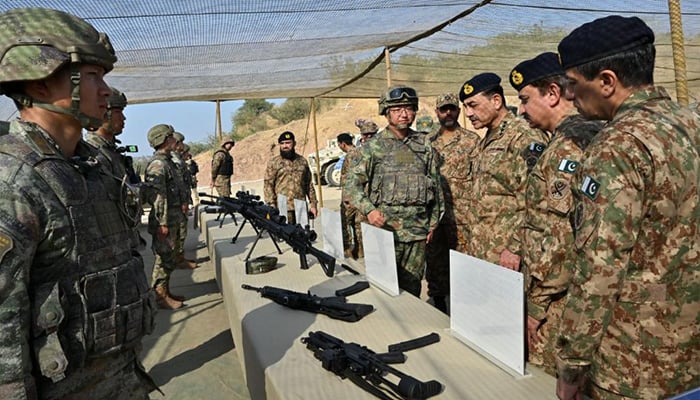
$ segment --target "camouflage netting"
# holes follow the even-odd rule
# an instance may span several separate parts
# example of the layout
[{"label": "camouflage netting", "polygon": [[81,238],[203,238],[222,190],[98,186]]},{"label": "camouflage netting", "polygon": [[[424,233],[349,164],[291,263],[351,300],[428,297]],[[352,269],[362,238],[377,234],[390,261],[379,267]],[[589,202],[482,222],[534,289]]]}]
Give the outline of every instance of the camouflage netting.
[{"label": "camouflage netting", "polygon": [[[108,75],[108,82],[126,93],[131,103],[189,100],[307,97],[374,98],[386,86],[387,68],[384,58],[384,48],[390,49],[391,83],[407,84],[416,88],[421,96],[433,96],[444,91],[455,91],[468,78],[477,73],[491,70],[505,78],[514,65],[543,51],[555,51],[558,40],[582,23],[610,14],[635,15],[645,20],[656,32],[658,53],[656,79],[674,94],[675,88],[668,5],[666,1],[611,0],[594,2],[529,0],[478,1],[434,0],[358,0],[354,1],[262,0],[141,1],[117,0],[102,2],[90,0],[4,0],[0,5],[0,12],[17,7],[37,6],[61,9],[82,17],[109,35],[116,49],[119,60],[113,72]],[[681,6],[687,68],[688,87],[692,103],[700,97],[700,2],[684,1]],[[14,107],[4,96],[0,102],[0,119],[9,119],[15,112]],[[515,94],[506,82],[508,94]]]}]

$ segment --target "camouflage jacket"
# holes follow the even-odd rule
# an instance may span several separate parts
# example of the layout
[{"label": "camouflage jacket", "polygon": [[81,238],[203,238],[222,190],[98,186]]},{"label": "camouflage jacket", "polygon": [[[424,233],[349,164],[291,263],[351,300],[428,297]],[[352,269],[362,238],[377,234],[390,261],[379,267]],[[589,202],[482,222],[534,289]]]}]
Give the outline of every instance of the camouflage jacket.
[{"label": "camouflage jacket", "polygon": [[588,147],[574,180],[574,203],[575,259],[573,275],[558,337],[560,348],[557,361],[559,373],[565,379],[573,379],[590,367],[590,378],[603,389],[633,398],[665,398],[700,385],[700,340],[698,326],[700,315],[700,155],[694,145],[700,134],[700,119],[671,100],[663,87],[636,91],[622,103],[613,118]]},{"label": "camouflage jacket", "polygon": [[583,152],[603,125],[601,121],[588,121],[576,113],[563,119],[556,129],[551,140],[528,177],[526,193],[526,211],[522,230],[518,231],[514,238],[522,248],[523,272],[525,276],[528,304],[528,315],[542,321],[546,316],[545,312],[554,297],[563,296],[568,286],[570,275],[564,263],[573,246],[573,231],[568,217],[574,203],[571,191],[571,182],[575,172],[582,159]]},{"label": "camouflage jacket", "polygon": [[177,171],[174,181],[178,188],[182,202],[188,204],[192,204],[191,193],[191,175],[187,166],[187,165],[178,152],[172,151],[170,154],[171,159]]},{"label": "camouflage jacket", "polygon": [[386,218],[385,228],[394,232],[397,240],[401,242],[424,240],[429,232],[437,227],[444,207],[439,175],[437,154],[423,134],[411,130],[404,140],[397,139],[389,129],[385,129],[359,148],[358,157],[353,157],[343,190],[344,194],[343,200],[348,202],[365,216],[375,209],[379,209]]},{"label": "camouflage jacket", "polygon": [[442,128],[428,136],[432,146],[437,152],[439,156],[439,169],[444,199],[445,214],[440,222],[464,226],[467,222],[466,213],[469,207],[469,200],[471,196],[471,177],[468,168],[464,168],[469,164],[469,159],[481,139],[477,134],[462,127],[458,127],[455,136],[448,141],[442,136]]},{"label": "camouflage jacket", "polygon": [[184,217],[182,210],[182,206],[183,202],[180,190],[175,180],[178,172],[168,153],[161,151],[156,151],[152,159],[147,166],[145,174],[145,180],[149,187],[147,199],[152,206],[149,216],[149,230],[151,231],[159,226],[175,226],[181,222]]},{"label": "camouflage jacket", "polygon": [[317,201],[316,194],[312,179],[312,175],[307,161],[301,156],[295,153],[295,157],[292,161],[277,155],[270,160],[267,165],[264,182],[264,194],[266,203],[277,206],[277,196],[280,194],[287,196],[288,202],[288,210],[294,210],[294,199],[304,200],[308,199],[310,207],[317,207]]},{"label": "camouflage jacket", "polygon": [[[110,194],[119,196],[120,191],[121,181],[127,174],[123,155],[117,152],[116,144],[97,134],[92,132],[88,132],[85,137],[85,141],[93,146],[98,150],[97,159],[103,169],[107,174],[111,181],[109,185],[109,190]],[[117,196],[114,201],[120,201]]]},{"label": "camouflage jacket", "polygon": [[508,243],[515,229],[521,225],[525,214],[525,191],[528,172],[533,168],[548,139],[543,131],[530,128],[525,120],[508,112],[498,128],[489,130],[481,141],[468,168],[473,177],[472,193],[468,210],[468,240],[467,253],[475,257],[498,264],[501,252],[507,247],[516,253],[520,251],[516,243]]},{"label": "camouflage jacket", "polygon": [[[79,142],[71,159],[66,158],[48,134],[35,124],[13,120],[9,125],[9,132],[0,131],[0,314],[3,318],[0,333],[0,391],[2,399],[63,398],[73,391],[88,391],[84,383],[100,381],[104,374],[134,362],[134,349],[152,326],[153,299],[143,272],[143,261],[138,253],[134,254],[129,244],[130,228],[123,223],[116,205],[109,197],[94,158],[97,152],[84,142]],[[100,368],[89,368],[91,358],[104,356],[107,351],[112,355],[101,359]],[[132,319],[126,324],[127,316],[121,313],[127,309],[133,310]]]}]

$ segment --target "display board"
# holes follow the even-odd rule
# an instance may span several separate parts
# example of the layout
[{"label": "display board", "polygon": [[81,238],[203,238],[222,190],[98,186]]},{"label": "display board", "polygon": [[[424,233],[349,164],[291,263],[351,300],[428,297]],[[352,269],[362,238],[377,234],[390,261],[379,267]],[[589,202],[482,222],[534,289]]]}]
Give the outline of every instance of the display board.
[{"label": "display board", "polygon": [[394,237],[393,233],[366,223],[361,223],[365,260],[365,271],[368,281],[388,294],[395,296],[399,295],[399,290],[396,261],[394,247]]}]

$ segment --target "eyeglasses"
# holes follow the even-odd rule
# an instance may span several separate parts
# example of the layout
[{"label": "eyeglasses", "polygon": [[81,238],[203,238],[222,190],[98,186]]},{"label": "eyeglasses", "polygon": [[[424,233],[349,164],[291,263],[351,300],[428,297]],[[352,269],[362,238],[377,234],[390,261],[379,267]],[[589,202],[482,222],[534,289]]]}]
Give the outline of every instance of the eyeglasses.
[{"label": "eyeglasses", "polygon": [[417,98],[417,94],[415,90],[411,88],[405,87],[399,87],[401,88],[396,88],[388,92],[388,100],[399,100],[405,97],[407,99]]},{"label": "eyeglasses", "polygon": [[402,106],[397,106],[389,108],[388,111],[393,114],[399,115],[403,113],[408,114],[414,114],[417,112],[416,111],[412,105],[406,105]]}]

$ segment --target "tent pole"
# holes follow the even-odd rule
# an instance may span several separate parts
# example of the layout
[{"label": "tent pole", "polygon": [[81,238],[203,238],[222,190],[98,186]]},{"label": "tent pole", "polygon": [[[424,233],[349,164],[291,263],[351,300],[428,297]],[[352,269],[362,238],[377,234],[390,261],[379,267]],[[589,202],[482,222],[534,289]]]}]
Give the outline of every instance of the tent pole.
[{"label": "tent pole", "polygon": [[221,114],[220,101],[218,98],[216,101],[216,128],[217,136],[220,143],[223,139],[223,136],[221,120]]},{"label": "tent pole", "polygon": [[323,192],[321,182],[321,177],[320,160],[318,139],[316,119],[316,115],[315,98],[311,98],[310,113],[310,117],[312,121],[313,127],[314,138],[315,146],[315,151],[316,157],[315,157],[317,176],[318,178],[316,182],[318,188],[318,192],[319,208],[323,207]]},{"label": "tent pole", "polygon": [[391,87],[391,56],[390,52],[388,48],[385,48],[384,53],[385,51],[385,55],[386,73],[387,87]]},{"label": "tent pole", "polygon": [[672,40],[673,57],[675,74],[676,96],[678,103],[684,106],[689,105],[689,99],[687,83],[686,64],[684,45],[684,37],[683,33],[681,12],[680,5],[680,0],[668,0],[670,21]]}]

